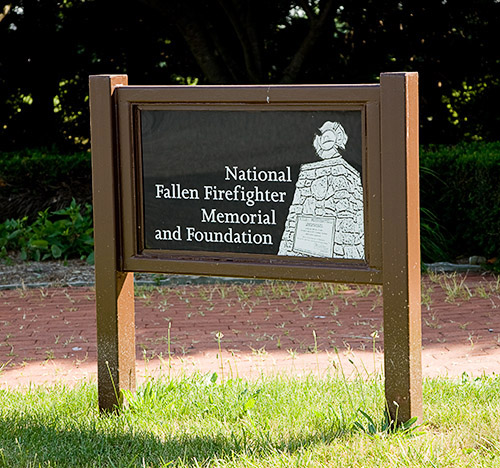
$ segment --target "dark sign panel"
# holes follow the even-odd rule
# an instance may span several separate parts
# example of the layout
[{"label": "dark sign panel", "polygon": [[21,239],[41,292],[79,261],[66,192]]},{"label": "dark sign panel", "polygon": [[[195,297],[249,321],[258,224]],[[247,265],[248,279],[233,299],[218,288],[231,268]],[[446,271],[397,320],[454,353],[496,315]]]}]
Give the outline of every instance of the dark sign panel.
[{"label": "dark sign panel", "polygon": [[141,110],[140,115],[142,156],[144,248],[148,249],[243,253],[365,260],[364,218],[362,172],[362,111],[289,111]]}]

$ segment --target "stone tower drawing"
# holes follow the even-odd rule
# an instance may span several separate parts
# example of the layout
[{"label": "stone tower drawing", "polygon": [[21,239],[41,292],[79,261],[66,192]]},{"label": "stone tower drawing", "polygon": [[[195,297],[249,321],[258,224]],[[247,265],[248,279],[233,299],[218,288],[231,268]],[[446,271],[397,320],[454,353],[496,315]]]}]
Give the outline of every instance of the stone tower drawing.
[{"label": "stone tower drawing", "polygon": [[328,258],[365,259],[364,242],[363,190],[359,172],[342,158],[338,148],[345,150],[348,137],[342,125],[338,122],[326,121],[319,129],[321,133],[314,138],[313,145],[321,160],[301,165],[294,196],[285,224],[278,255],[293,256],[307,256]]}]

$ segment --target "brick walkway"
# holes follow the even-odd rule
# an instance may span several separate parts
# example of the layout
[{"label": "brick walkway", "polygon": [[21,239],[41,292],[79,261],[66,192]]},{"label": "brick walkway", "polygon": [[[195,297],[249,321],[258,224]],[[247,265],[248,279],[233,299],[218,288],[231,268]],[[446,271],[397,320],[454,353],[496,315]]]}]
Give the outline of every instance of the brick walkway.
[{"label": "brick walkway", "polygon": [[[140,381],[149,376],[197,372],[222,372],[226,376],[252,377],[281,372],[322,374],[337,369],[347,373],[372,373],[374,368],[381,371],[383,360],[382,298],[379,288],[356,286],[274,282],[254,284],[193,285],[157,288],[138,288],[136,300],[137,373]],[[0,293],[0,386],[16,386],[30,383],[77,382],[83,379],[95,380],[96,372],[95,294],[92,288],[8,290]],[[500,373],[500,280],[491,276],[430,275],[424,278],[422,315],[424,376]],[[218,332],[222,350],[219,356],[217,336]]]}]

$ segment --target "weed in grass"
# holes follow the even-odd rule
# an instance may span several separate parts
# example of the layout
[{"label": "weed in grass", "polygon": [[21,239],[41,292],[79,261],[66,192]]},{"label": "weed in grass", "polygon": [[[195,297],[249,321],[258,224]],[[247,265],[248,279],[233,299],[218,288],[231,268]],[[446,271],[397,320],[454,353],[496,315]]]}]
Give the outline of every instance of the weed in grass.
[{"label": "weed in grass", "polygon": [[265,360],[269,355],[269,354],[266,349],[265,345],[260,348],[256,349],[251,347],[252,355],[261,359],[261,360]]},{"label": "weed in grass", "polygon": [[371,293],[375,292],[375,288],[373,286],[369,285],[356,285],[356,295],[359,297],[368,297]]},{"label": "weed in grass", "polygon": [[218,357],[220,360],[220,364],[221,378],[223,382],[224,380],[224,372],[223,361],[221,345],[221,341],[224,336],[222,332],[218,331],[215,335],[217,341],[218,347]]},{"label": "weed in grass", "polygon": [[469,340],[471,350],[472,350],[479,339],[479,337],[475,337],[474,334],[474,332],[470,332],[468,336],[468,342]]},{"label": "weed in grass", "polygon": [[446,297],[445,301],[451,303],[455,303],[459,300],[470,300],[473,296],[472,292],[471,292],[466,283],[466,276],[457,275],[456,272],[452,274],[444,274],[440,275],[439,279],[439,283],[442,289],[445,293]]},{"label": "weed in grass", "polygon": [[438,329],[442,328],[442,325],[440,324],[435,312],[429,314],[429,319],[425,317],[423,318],[424,322],[429,328]]},{"label": "weed in grass", "polygon": [[0,363],[0,377],[5,367],[7,367],[12,360],[11,358],[9,361],[8,359],[8,361],[4,363]]},{"label": "weed in grass", "polygon": [[440,279],[442,274],[432,271],[428,271],[427,276],[432,283],[436,284],[440,284]]},{"label": "weed in grass", "polygon": [[313,330],[313,334],[314,344],[313,353],[315,354],[316,360],[316,364],[317,368],[318,378],[320,377],[320,370],[318,352],[318,345],[316,332],[317,331]]},{"label": "weed in grass", "polygon": [[490,298],[490,294],[489,291],[487,291],[484,285],[479,285],[481,286],[476,287],[474,291],[474,294],[478,297],[484,299],[488,299]]},{"label": "weed in grass", "polygon": [[65,347],[72,343],[75,339],[75,338],[72,334],[72,336],[64,341],[63,346]]},{"label": "weed in grass", "polygon": [[358,409],[359,413],[365,418],[366,422],[365,424],[358,421],[353,422],[355,427],[362,432],[373,438],[386,437],[392,434],[398,433],[401,435],[410,435],[416,431],[419,426],[415,426],[418,418],[414,417],[400,425],[395,425],[389,416],[387,410],[384,414],[384,417],[378,425],[371,416],[361,409]]},{"label": "weed in grass", "polygon": [[171,327],[172,323],[173,322],[169,321],[167,333],[167,342],[168,362],[168,375],[170,378],[170,373],[172,369],[172,363],[171,344]]},{"label": "weed in grass", "polygon": [[461,323],[457,323],[459,328],[462,330],[466,330],[468,326],[472,322],[466,322],[462,324]]},{"label": "weed in grass", "polygon": [[432,296],[433,290],[432,286],[428,286],[423,282],[422,281],[421,290],[421,304],[429,310],[431,309],[432,302]]},{"label": "weed in grass", "polygon": [[333,316],[337,316],[337,315],[339,311],[339,307],[332,301],[331,303],[332,309],[330,313]]}]

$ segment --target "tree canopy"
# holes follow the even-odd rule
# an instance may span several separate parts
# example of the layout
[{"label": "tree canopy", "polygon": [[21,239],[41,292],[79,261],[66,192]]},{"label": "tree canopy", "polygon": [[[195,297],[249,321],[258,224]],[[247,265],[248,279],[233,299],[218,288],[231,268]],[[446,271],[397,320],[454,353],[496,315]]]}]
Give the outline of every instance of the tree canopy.
[{"label": "tree canopy", "polygon": [[453,142],[463,139],[497,139],[500,115],[494,104],[500,102],[500,56],[497,51],[497,30],[500,25],[500,2],[496,0],[399,0],[353,0],[346,2],[335,0],[181,0],[124,0],[116,3],[108,0],[6,0],[0,4],[0,138],[3,148],[54,144],[75,147],[88,147],[88,75],[100,73],[127,73],[132,84],[334,83],[375,82],[382,71],[418,71],[420,75],[422,142]]}]

